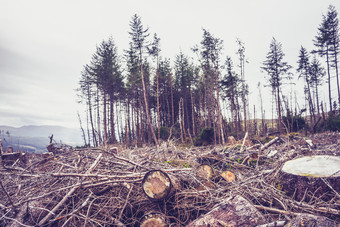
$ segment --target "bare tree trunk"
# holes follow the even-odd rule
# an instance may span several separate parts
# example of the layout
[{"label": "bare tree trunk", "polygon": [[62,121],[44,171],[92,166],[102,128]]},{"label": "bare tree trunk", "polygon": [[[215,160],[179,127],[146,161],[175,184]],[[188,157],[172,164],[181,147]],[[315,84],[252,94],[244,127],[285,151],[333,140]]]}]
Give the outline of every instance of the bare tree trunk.
[{"label": "bare tree trunk", "polygon": [[103,130],[104,130],[103,134],[104,138],[103,137],[104,141],[104,145],[107,146],[107,141],[108,143],[107,138],[108,138],[107,133],[107,112],[106,107],[107,103],[106,96],[105,92],[103,92]]},{"label": "bare tree trunk", "polygon": [[100,123],[101,125],[100,119],[100,115],[99,100],[99,91],[97,87],[97,95],[96,99],[97,111],[97,127],[98,139],[98,143],[101,144],[102,142],[101,134],[101,130]]},{"label": "bare tree trunk", "polygon": [[158,137],[158,142],[160,139],[160,109],[159,94],[159,82],[158,67],[158,56],[157,59],[157,64],[156,75],[157,91],[157,117]]},{"label": "bare tree trunk", "polygon": [[333,114],[332,105],[332,101],[331,86],[331,79],[330,72],[329,57],[329,51],[327,46],[326,55],[327,70],[328,78],[328,85],[329,95],[329,99],[330,111],[332,117]]},{"label": "bare tree trunk", "polygon": [[[140,59],[141,66],[140,70],[141,70],[142,83],[144,95],[145,108],[147,120],[149,126],[153,139],[155,142],[156,146],[158,146],[158,141],[154,132],[149,113],[149,109],[148,102],[147,98],[146,89],[144,78],[143,69],[142,59]],[[140,57],[142,56],[140,52]]]},{"label": "bare tree trunk", "polygon": [[[110,98],[110,120],[111,136],[110,141],[111,143],[115,143],[116,141],[115,131],[114,116],[114,103],[112,95]],[[118,118],[118,114],[117,113],[117,118]],[[118,119],[117,120],[117,125],[118,123]],[[119,130],[119,128],[116,129]],[[119,133],[118,134],[119,136]]]},{"label": "bare tree trunk", "polygon": [[174,105],[173,92],[172,81],[172,77],[170,77],[170,83],[171,97],[171,102],[172,112],[172,116],[171,114],[172,118],[171,118],[172,120],[172,124],[173,126],[175,121],[174,118]]},{"label": "bare tree trunk", "polygon": [[320,116],[320,108],[319,99],[318,90],[318,86],[317,83],[315,87],[316,91],[316,100],[317,106],[318,116]]},{"label": "bare tree trunk", "polygon": [[194,138],[196,136],[195,129],[195,116],[194,105],[194,101],[193,96],[191,91],[190,90],[191,102],[191,107],[192,111],[191,109],[192,115],[192,130]]},{"label": "bare tree trunk", "polygon": [[93,145],[96,147],[98,147],[98,143],[97,138],[95,131],[94,123],[93,120],[92,107],[91,100],[90,91],[87,92],[89,92],[88,95],[88,105],[89,115],[91,127],[93,141]]},{"label": "bare tree trunk", "polygon": [[182,107],[181,102],[182,104],[183,100],[184,99],[180,98],[179,105],[179,115],[178,113],[179,117],[179,121],[181,134],[181,142],[184,143],[183,132],[184,128],[182,124],[182,112],[181,114],[182,110]]},{"label": "bare tree trunk", "polygon": [[221,111],[220,102],[219,87],[218,82],[218,75],[216,81],[217,97],[217,106],[218,112],[219,128],[222,141],[222,144],[225,144],[225,140],[224,136],[223,127],[222,115]]},{"label": "bare tree trunk", "polygon": [[83,135],[84,145],[85,146],[87,146],[86,138],[84,129],[83,128],[81,118],[79,112],[77,112],[78,117],[81,130]]},{"label": "bare tree trunk", "polygon": [[336,42],[333,42],[334,56],[334,65],[336,72],[337,87],[338,93],[338,103],[340,106],[340,88],[339,81],[338,70],[338,66],[337,53],[338,55],[337,49]]},{"label": "bare tree trunk", "polygon": [[277,100],[278,116],[278,130],[280,134],[281,132],[281,122],[282,118],[281,113],[281,107],[280,92],[279,87],[277,87]]}]

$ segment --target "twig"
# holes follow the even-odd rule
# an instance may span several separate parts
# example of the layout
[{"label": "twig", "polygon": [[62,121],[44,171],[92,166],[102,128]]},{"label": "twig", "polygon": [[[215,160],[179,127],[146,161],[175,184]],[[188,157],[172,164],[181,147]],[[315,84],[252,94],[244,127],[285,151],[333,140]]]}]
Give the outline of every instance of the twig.
[{"label": "twig", "polygon": [[[55,213],[67,200],[76,190],[79,187],[77,186],[76,186],[72,188],[64,197],[51,211],[51,212],[46,215],[39,223],[38,225],[43,225],[51,218],[53,214],[51,213]],[[95,161],[86,172],[86,173],[90,173],[95,166],[97,165],[100,160],[102,156],[102,154],[99,154]]]},{"label": "twig", "polygon": [[13,221],[17,222],[20,226],[27,227],[33,227],[35,226],[27,225],[26,225],[17,220],[16,219],[4,216],[3,218]]},{"label": "twig", "polygon": [[124,175],[110,175],[92,174],[87,174],[69,173],[52,173],[51,176],[56,177],[88,177],[105,178],[109,179],[112,178],[137,178],[142,176],[146,173],[139,173]]},{"label": "twig", "polygon": [[5,189],[2,183],[2,181],[0,181],[0,184],[3,190],[8,198],[9,202],[11,203],[12,207],[14,207],[13,200],[12,202],[11,198]]},{"label": "twig", "polygon": [[285,226],[286,222],[287,221],[276,221],[274,222],[261,225],[257,225],[256,227],[280,227]]},{"label": "twig", "polygon": [[75,187],[73,187],[64,197],[51,211],[52,212],[50,212],[40,221],[38,225],[41,226],[45,224],[55,213],[67,200],[76,190],[79,187],[77,186]]},{"label": "twig", "polygon": [[119,214],[118,221],[120,221],[123,213],[128,202],[129,197],[131,192],[132,192],[133,186],[134,185],[132,185],[129,191],[125,201],[124,205]]},{"label": "twig", "polygon": [[262,146],[261,147],[260,149],[263,150],[269,147],[274,144],[274,143],[280,139],[279,137],[276,137],[270,141]]},{"label": "twig", "polygon": [[276,213],[288,215],[296,215],[296,216],[301,214],[302,213],[297,213],[289,211],[282,210],[274,208],[262,206],[260,205],[254,205],[255,208],[263,210],[270,211]]}]

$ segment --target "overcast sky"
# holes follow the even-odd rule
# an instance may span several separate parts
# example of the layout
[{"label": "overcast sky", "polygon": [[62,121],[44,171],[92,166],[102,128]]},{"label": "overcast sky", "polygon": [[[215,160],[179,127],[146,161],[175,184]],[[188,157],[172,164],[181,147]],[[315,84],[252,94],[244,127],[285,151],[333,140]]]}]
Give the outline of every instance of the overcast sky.
[{"label": "overcast sky", "polygon": [[[236,39],[238,38],[245,43],[247,63],[245,75],[251,89],[250,106],[258,102],[258,93],[256,86],[258,82],[265,83],[265,73],[261,72],[260,67],[269,49],[270,43],[273,37],[282,43],[286,61],[295,68],[292,72],[296,74],[296,64],[301,44],[310,51],[313,47],[313,40],[322,18],[322,14],[326,14],[329,5],[333,4],[339,12],[340,1],[324,0],[171,0],[160,0],[47,0],[0,0],[0,125],[20,126],[27,125],[59,125],[69,127],[79,127],[77,112],[83,113],[85,108],[77,103],[76,90],[83,65],[88,64],[97,44],[112,36],[121,55],[128,48],[129,36],[129,23],[133,14],[138,14],[142,19],[143,26],[148,27],[151,34],[157,33],[161,40],[161,56],[174,60],[176,55],[181,51],[188,55],[192,55],[191,49],[195,44],[199,44],[202,38],[202,28],[208,29],[215,37],[224,40],[223,60],[227,54],[232,57],[235,64],[237,64],[237,57],[235,53],[237,49]],[[270,87],[262,91],[269,107]],[[302,86],[297,86],[298,95],[303,97]],[[326,98],[326,90],[322,97]]]}]

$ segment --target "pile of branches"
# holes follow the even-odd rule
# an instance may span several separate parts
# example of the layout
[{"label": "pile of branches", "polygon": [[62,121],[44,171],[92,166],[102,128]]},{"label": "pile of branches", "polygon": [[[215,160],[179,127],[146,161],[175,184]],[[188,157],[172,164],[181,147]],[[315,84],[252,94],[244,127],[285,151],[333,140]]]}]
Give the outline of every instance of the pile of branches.
[{"label": "pile of branches", "polygon": [[[296,216],[302,213],[324,216],[335,221],[339,222],[340,197],[339,192],[330,190],[326,199],[307,193],[303,200],[297,201],[294,196],[282,189],[281,168],[285,161],[308,154],[334,153],[338,156],[340,151],[333,140],[340,141],[340,135],[327,133],[312,139],[313,145],[308,144],[303,137],[273,139],[269,145],[262,144],[246,147],[244,141],[232,145],[216,147],[190,148],[180,147],[167,143],[158,148],[152,147],[129,149],[120,149],[116,152],[107,148],[68,149],[64,152],[41,154],[25,154],[25,161],[15,162],[11,165],[6,164],[0,167],[0,226],[135,226],[139,226],[145,215],[155,212],[163,213],[170,226],[185,226],[211,210],[223,200],[231,196],[239,195],[251,202],[263,215],[268,223],[286,223]],[[179,180],[180,184],[176,191],[162,200],[152,200],[143,192],[142,183],[145,174],[154,169],[160,170]],[[210,165],[214,171],[212,177],[207,178],[201,175],[198,170],[201,165]],[[220,174],[225,171],[230,171],[236,176],[236,180],[228,182]],[[326,144],[323,135],[333,141]],[[277,155],[267,156],[275,150]]]}]

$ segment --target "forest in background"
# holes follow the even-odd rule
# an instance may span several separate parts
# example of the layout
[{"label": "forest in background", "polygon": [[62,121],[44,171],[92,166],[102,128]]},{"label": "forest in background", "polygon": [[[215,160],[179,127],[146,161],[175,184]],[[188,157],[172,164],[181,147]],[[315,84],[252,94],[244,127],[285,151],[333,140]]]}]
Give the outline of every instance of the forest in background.
[{"label": "forest in background", "polygon": [[[298,68],[294,69],[291,64],[285,61],[282,44],[273,37],[267,55],[258,57],[264,59],[261,68],[267,75],[265,85],[271,89],[273,103],[271,111],[276,114],[271,121],[265,120],[265,110],[262,101],[262,85],[258,83],[258,92],[261,102],[256,104],[250,104],[248,100],[248,85],[244,75],[247,59],[245,44],[238,38],[237,43],[237,59],[222,56],[223,41],[204,28],[201,43],[192,46],[193,59],[183,52],[178,53],[172,67],[170,60],[161,54],[161,39],[155,34],[150,37],[149,30],[142,23],[140,16],[134,15],[130,22],[129,49],[125,50],[123,56],[118,55],[117,46],[112,37],[99,43],[89,63],[84,65],[79,83],[78,91],[82,102],[87,106],[86,119],[79,118],[84,140],[85,146],[97,146],[121,142],[127,145],[159,144],[162,139],[175,138],[182,143],[191,143],[196,145],[215,144],[225,144],[227,136],[242,137],[247,132],[254,135],[266,135],[270,133],[285,133],[302,130],[312,132],[340,129],[340,119],[339,115],[340,93],[338,71],[339,34],[338,15],[334,6],[329,6],[328,11],[317,28],[315,37],[312,37],[315,49],[309,51],[302,46],[298,53]],[[297,80],[304,80],[305,104],[300,104],[303,108],[293,108],[293,94],[285,94],[282,88],[288,84],[293,83]],[[319,100],[319,89],[325,82],[328,86],[328,103]],[[254,119],[256,109],[261,111],[260,119]],[[333,97],[332,90],[336,90],[337,96]],[[253,111],[253,119],[249,119]],[[304,112],[308,117],[303,117]]]}]

